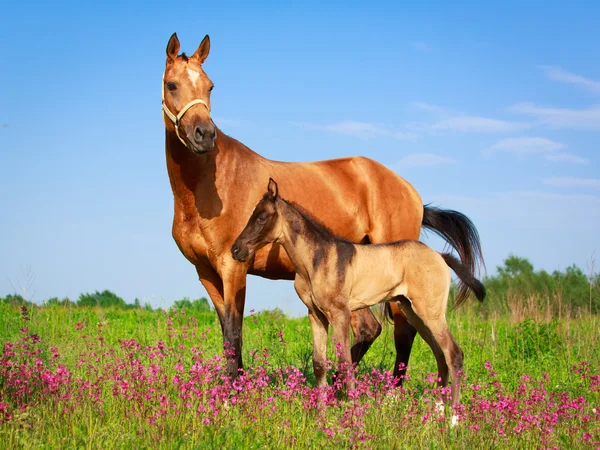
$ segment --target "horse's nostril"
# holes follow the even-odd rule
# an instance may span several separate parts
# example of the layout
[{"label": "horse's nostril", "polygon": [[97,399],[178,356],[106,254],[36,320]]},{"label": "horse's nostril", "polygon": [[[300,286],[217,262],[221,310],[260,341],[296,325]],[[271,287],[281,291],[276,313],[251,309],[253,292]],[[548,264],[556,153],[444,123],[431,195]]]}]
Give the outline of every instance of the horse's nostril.
[{"label": "horse's nostril", "polygon": [[195,140],[200,141],[201,141],[204,135],[204,134],[203,130],[199,127],[196,127],[195,132]]},{"label": "horse's nostril", "polygon": [[234,244],[235,245],[233,245],[231,250],[233,255],[237,255],[238,251],[239,253],[239,248],[238,246]]}]

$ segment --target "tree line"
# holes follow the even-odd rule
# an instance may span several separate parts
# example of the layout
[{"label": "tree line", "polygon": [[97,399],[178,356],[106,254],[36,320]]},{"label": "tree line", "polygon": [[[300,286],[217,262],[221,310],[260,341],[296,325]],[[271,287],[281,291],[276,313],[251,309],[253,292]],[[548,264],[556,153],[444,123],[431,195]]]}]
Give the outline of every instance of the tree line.
[{"label": "tree line", "polygon": [[[492,276],[482,278],[488,293],[485,302],[480,306],[486,311],[510,312],[511,308],[515,308],[522,304],[548,310],[555,316],[560,314],[562,309],[567,308],[571,311],[585,311],[596,314],[600,312],[600,273],[587,273],[575,265],[570,266],[562,271],[557,270],[550,273],[544,270],[536,270],[528,259],[510,255]],[[89,307],[153,310],[149,304],[143,304],[136,298],[133,303],[128,303],[110,290],[81,294],[77,300],[52,298],[37,306],[60,306]],[[184,298],[173,302],[173,308],[199,312],[211,311],[210,303],[205,297],[195,299]],[[18,305],[33,304],[18,294],[12,294],[0,299],[0,303],[5,303]]]}]

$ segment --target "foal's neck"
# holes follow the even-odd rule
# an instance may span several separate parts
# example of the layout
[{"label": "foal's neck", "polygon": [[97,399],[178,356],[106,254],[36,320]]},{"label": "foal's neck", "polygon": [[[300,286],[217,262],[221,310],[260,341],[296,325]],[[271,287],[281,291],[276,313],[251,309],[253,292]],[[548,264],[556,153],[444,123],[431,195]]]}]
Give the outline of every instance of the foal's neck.
[{"label": "foal's neck", "polygon": [[304,214],[298,210],[292,205],[284,200],[280,199],[279,212],[283,219],[284,224],[281,237],[280,242],[286,251],[297,272],[302,275],[307,276],[312,269],[316,252],[324,252],[334,242],[335,237],[327,232],[304,216]]}]

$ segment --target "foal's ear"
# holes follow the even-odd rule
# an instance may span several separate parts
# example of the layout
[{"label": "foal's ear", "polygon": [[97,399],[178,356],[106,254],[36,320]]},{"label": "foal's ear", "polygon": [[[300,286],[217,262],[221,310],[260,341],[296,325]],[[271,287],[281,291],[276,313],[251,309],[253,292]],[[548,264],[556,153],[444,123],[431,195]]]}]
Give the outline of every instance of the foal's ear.
[{"label": "foal's ear", "polygon": [[169,40],[166,51],[167,57],[167,63],[171,63],[175,61],[180,49],[180,43],[176,33],[173,33]]},{"label": "foal's ear", "polygon": [[209,54],[210,48],[210,40],[209,35],[206,35],[195,52],[195,53],[190,57],[200,64],[203,64]]},{"label": "foal's ear", "polygon": [[272,200],[276,199],[278,195],[278,187],[276,182],[271,178],[270,178],[268,186],[268,191],[269,195]]}]

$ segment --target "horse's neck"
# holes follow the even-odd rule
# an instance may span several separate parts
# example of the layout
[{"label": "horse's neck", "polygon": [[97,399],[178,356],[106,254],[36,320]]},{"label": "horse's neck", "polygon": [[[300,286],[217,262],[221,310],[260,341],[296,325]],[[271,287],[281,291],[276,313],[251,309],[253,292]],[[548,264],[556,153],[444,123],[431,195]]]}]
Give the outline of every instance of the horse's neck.
[{"label": "horse's neck", "polygon": [[165,143],[167,167],[175,202],[184,207],[189,206],[195,208],[199,202],[206,204],[216,202],[221,204],[227,200],[222,193],[217,190],[217,178],[226,178],[228,173],[236,170],[239,165],[251,166],[253,162],[260,162],[263,158],[236,140],[226,135],[217,128],[217,138],[214,149],[202,155],[195,154],[191,150],[184,146],[173,131],[167,130]]},{"label": "horse's neck", "polygon": [[322,237],[316,231],[313,224],[308,221],[304,216],[288,203],[281,201],[280,211],[284,220],[284,224],[280,241],[296,270],[301,275],[308,276],[310,271],[313,266],[314,255],[315,251],[327,251],[328,241],[324,241]]}]

